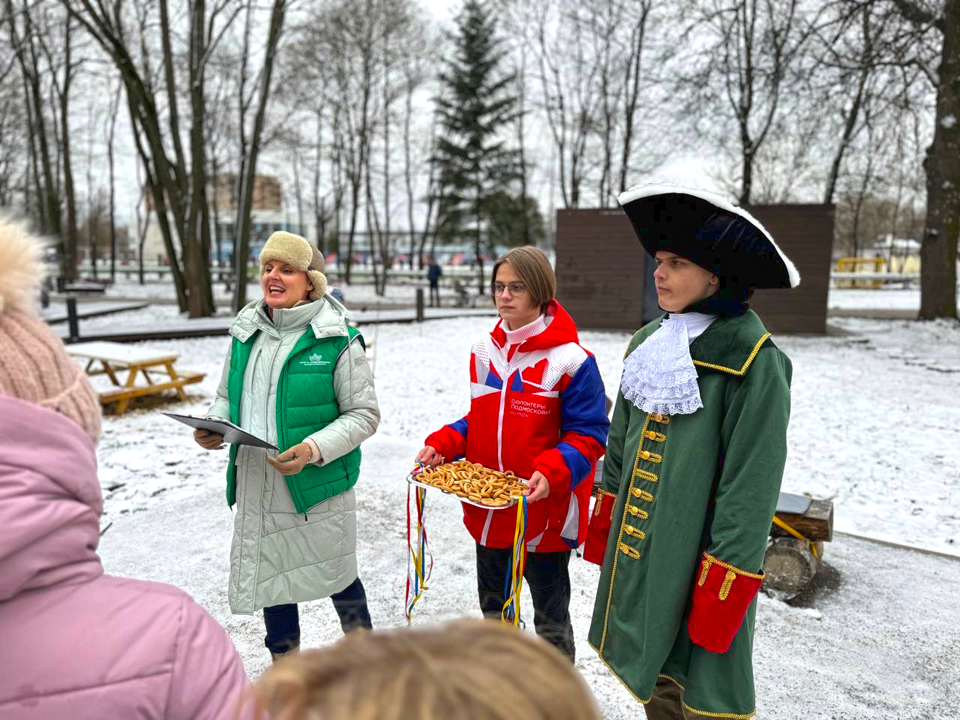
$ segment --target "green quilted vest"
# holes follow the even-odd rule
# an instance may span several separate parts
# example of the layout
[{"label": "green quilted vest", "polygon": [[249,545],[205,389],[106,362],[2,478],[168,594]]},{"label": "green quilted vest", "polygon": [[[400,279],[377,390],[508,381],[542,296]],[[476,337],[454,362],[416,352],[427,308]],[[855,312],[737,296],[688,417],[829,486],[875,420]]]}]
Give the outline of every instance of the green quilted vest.
[{"label": "green quilted vest", "polygon": [[[348,326],[349,338],[341,336],[317,339],[311,327],[301,336],[284,362],[279,379],[276,405],[278,446],[282,452],[332,423],[340,415],[333,382],[333,373],[340,355],[360,332]],[[306,513],[308,509],[351,488],[357,481],[362,453],[359,447],[321,467],[313,464],[306,465],[300,473],[284,477],[298,514]],[[233,338],[228,381],[231,423],[239,424],[244,375],[254,342],[255,332],[245,343]],[[227,479],[227,501],[232,508],[236,501],[236,456],[239,445],[231,445]]]}]

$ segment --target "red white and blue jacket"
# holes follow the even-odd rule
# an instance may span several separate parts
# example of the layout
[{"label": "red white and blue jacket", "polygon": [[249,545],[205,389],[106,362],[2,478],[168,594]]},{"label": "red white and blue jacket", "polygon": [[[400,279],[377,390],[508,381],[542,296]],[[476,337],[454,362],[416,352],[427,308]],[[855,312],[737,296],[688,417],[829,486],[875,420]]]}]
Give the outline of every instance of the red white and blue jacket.
[{"label": "red white and blue jacket", "polygon": [[[500,320],[491,334],[473,345],[470,362],[471,404],[468,415],[430,435],[425,441],[448,460],[463,457],[493,469],[510,470],[522,478],[528,478],[538,470],[549,480],[550,495],[529,505],[526,534],[528,551],[555,552],[577,548],[584,540],[589,517],[588,508],[596,462],[604,453],[609,424],[606,413],[604,387],[594,356],[579,345],[577,330],[571,317],[557,301],[550,302],[545,314],[546,329],[504,352],[507,338]],[[485,509],[463,503],[464,523],[475,540],[486,547],[505,548],[513,545],[516,517],[514,511]]]}]

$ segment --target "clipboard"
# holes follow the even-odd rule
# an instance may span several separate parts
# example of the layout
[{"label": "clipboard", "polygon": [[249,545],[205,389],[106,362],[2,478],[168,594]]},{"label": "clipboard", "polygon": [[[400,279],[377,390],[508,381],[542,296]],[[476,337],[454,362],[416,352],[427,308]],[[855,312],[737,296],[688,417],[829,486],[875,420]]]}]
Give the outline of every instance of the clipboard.
[{"label": "clipboard", "polygon": [[224,442],[231,444],[238,444],[275,450],[280,453],[279,448],[245,431],[230,421],[217,419],[199,418],[193,416],[164,412],[162,414],[196,429],[203,429],[223,435]]}]

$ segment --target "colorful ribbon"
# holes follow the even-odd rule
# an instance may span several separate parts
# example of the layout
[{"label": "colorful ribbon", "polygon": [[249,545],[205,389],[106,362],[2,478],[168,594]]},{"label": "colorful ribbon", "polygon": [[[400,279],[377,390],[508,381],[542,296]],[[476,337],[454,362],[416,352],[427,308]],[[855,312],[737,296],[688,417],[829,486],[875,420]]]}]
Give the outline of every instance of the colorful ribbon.
[{"label": "colorful ribbon", "polygon": [[504,595],[506,600],[502,609],[501,621],[515,626],[522,625],[520,618],[520,602],[526,554],[525,537],[527,518],[527,496],[521,496],[517,505],[517,518],[509,572],[506,577]]},{"label": "colorful ribbon", "polygon": [[[419,487],[415,487],[408,484],[407,503],[407,542],[409,551],[405,603],[405,614],[408,624],[411,620],[413,609],[423,594],[428,588],[426,584],[431,576],[433,567],[433,557],[429,550],[424,520],[426,489]],[[416,519],[416,544],[411,543],[411,525],[410,496],[411,488],[415,489]],[[418,474],[423,468],[424,464],[418,463],[412,474]]]}]

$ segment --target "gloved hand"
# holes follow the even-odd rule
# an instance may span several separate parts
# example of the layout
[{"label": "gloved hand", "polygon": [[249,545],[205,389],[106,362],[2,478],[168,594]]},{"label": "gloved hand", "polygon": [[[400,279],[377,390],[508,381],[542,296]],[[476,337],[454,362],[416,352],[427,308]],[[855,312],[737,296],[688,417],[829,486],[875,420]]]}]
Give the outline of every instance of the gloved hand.
[{"label": "gloved hand", "polygon": [[311,446],[304,442],[296,445],[281,453],[275,458],[267,454],[267,460],[280,474],[285,476],[299,473],[307,463],[311,461],[313,454]]}]

